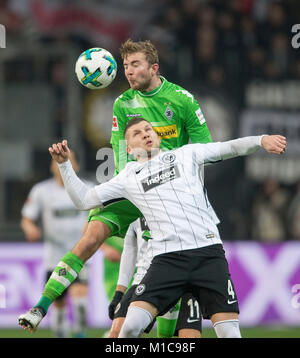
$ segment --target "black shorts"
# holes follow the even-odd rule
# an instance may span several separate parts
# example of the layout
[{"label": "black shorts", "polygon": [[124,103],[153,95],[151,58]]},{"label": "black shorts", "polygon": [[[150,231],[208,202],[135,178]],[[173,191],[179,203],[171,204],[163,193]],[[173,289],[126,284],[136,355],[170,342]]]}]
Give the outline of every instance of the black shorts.
[{"label": "black shorts", "polygon": [[230,275],[224,250],[222,244],[216,244],[196,249],[172,252],[155,256],[146,274],[139,285],[136,288],[131,301],[145,301],[153,304],[158,310],[160,315],[166,313],[185,293],[190,292],[195,296],[199,303],[203,318],[208,319],[215,313],[226,312],[234,312],[239,313],[238,303],[236,293]]},{"label": "black shorts", "polygon": [[[180,309],[177,321],[175,335],[178,335],[178,331],[182,329],[193,329],[198,330],[202,333],[202,316],[200,310],[199,305],[195,298],[191,293],[187,293],[182,297]],[[138,285],[132,285],[123,296],[121,300],[117,306],[114,313],[114,318],[125,318],[127,313],[128,308],[131,302],[131,299],[135,290]],[[148,333],[150,330],[148,331],[149,327],[148,326],[144,333]]]},{"label": "black shorts", "polygon": [[202,316],[199,304],[195,297],[190,293],[185,293],[181,300],[179,313],[176,326],[175,332],[174,336],[178,336],[178,331],[182,329],[193,329],[202,332]]},{"label": "black shorts", "polygon": [[[72,284],[74,283],[78,283],[87,284],[88,280],[88,268],[86,264],[81,270],[79,274]],[[69,287],[65,289],[61,295],[54,300],[57,301],[64,300],[68,292],[68,289],[70,286]],[[46,278],[46,282],[48,281],[53,272],[54,271],[48,271],[47,270],[45,280]]]}]

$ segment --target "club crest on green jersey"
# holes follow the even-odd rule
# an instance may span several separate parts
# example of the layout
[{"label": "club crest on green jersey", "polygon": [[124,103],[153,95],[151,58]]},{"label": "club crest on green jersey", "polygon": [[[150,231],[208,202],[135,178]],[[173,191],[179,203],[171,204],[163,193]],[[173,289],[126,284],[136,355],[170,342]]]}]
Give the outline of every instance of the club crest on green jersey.
[{"label": "club crest on green jersey", "polygon": [[165,111],[164,114],[168,120],[172,120],[173,115],[173,111],[171,110],[169,106],[168,106]]}]

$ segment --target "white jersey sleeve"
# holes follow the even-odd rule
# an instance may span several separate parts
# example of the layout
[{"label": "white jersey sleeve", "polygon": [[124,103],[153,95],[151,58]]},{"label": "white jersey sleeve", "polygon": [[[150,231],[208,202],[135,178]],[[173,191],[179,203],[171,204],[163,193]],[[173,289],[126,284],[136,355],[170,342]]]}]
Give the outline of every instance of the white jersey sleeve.
[{"label": "white jersey sleeve", "polygon": [[204,164],[215,163],[224,160],[230,159],[239,156],[243,156],[251,154],[257,151],[261,146],[261,140],[263,136],[247,136],[249,137],[240,138],[224,142],[220,142],[201,144],[191,144],[196,154],[196,159],[199,164]]},{"label": "white jersey sleeve", "polygon": [[40,215],[42,210],[42,206],[40,198],[40,186],[41,185],[37,184],[32,187],[32,188],[21,211],[21,215],[34,221],[38,219]]},{"label": "white jersey sleeve", "polygon": [[128,199],[124,184],[126,179],[126,169],[124,168],[121,172],[121,173],[117,175],[107,182],[96,186],[95,189],[97,195],[103,204],[105,204],[110,201],[115,199],[126,198]]},{"label": "white jersey sleeve", "polygon": [[104,203],[110,200],[124,197],[124,187],[121,180],[120,175],[118,175],[106,183],[95,186],[93,188],[89,188],[76,174],[73,169],[70,161],[69,160],[59,165],[60,172],[64,183],[65,188],[74,204],[79,210],[88,210],[99,207],[102,207]]},{"label": "white jersey sleeve", "polygon": [[132,223],[129,227],[124,240],[124,244],[120,263],[119,276],[117,285],[121,285],[127,287],[129,286],[131,278],[133,276],[137,261],[137,253],[138,249],[137,240],[137,236],[134,227],[135,223]]}]

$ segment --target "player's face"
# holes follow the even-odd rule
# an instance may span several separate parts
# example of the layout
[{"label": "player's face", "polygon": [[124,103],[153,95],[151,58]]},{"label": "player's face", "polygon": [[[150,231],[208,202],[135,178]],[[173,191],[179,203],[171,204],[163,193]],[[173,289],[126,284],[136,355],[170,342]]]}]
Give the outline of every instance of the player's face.
[{"label": "player's face", "polygon": [[152,83],[157,76],[158,64],[150,65],[148,62],[144,53],[139,52],[128,55],[123,62],[125,74],[131,88],[135,90],[147,91],[152,89]]},{"label": "player's face", "polygon": [[143,121],[134,125],[128,129],[126,133],[127,147],[128,152],[136,156],[138,160],[151,159],[151,156],[157,154],[160,148],[160,140],[157,134],[154,130],[151,124],[145,121]]}]

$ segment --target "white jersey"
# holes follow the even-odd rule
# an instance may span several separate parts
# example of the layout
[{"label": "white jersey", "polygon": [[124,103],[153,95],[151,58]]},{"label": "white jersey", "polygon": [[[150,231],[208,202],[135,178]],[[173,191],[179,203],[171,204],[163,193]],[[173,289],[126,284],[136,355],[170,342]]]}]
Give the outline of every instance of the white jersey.
[{"label": "white jersey", "polygon": [[72,249],[82,235],[83,226],[87,218],[87,213],[77,210],[64,187],[60,186],[54,179],[48,179],[33,186],[25,203],[22,209],[22,216],[35,221],[42,218],[43,237],[45,245],[44,256],[46,269],[52,271],[60,260],[62,256]]},{"label": "white jersey", "polygon": [[131,162],[112,180],[102,185],[96,186],[96,190],[103,203],[117,197],[125,197],[138,207],[143,214],[149,226],[153,240],[149,241],[148,253],[151,257],[168,252],[193,249],[222,242],[215,221],[210,210],[211,206],[208,200],[199,169],[199,165],[208,160],[221,160],[217,145],[213,142],[212,146],[199,144],[191,144],[169,152],[162,152],[151,160],[144,163]]},{"label": "white jersey", "polygon": [[152,239],[148,243],[148,251],[151,257],[170,252],[194,249],[216,244],[222,243],[216,223],[216,219],[212,214],[211,206],[208,200],[203,180],[203,173],[198,169],[207,163],[212,163],[242,155],[250,154],[258,150],[261,146],[261,136],[247,137],[225,142],[201,144],[191,144],[172,151],[162,152],[149,161],[143,163],[129,162],[121,172],[108,182],[96,186],[90,190],[85,187],[73,170],[69,161],[59,165],[64,182],[69,194],[76,206],[82,210],[93,208],[117,198],[125,198],[129,200],[141,211],[147,222],[151,232]]},{"label": "white jersey", "polygon": [[135,269],[136,267],[136,271],[133,277],[132,285],[136,285],[140,283],[147,271],[151,263],[151,259],[147,255],[148,237],[143,237],[144,233],[149,230],[149,229],[144,218],[139,218],[130,225],[124,239],[124,243],[123,250],[121,258],[118,282],[117,284],[123,286],[128,287]]}]

